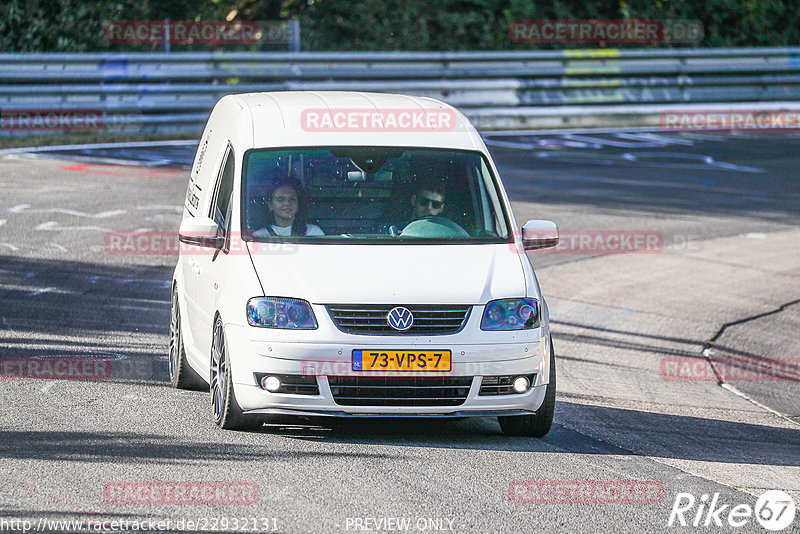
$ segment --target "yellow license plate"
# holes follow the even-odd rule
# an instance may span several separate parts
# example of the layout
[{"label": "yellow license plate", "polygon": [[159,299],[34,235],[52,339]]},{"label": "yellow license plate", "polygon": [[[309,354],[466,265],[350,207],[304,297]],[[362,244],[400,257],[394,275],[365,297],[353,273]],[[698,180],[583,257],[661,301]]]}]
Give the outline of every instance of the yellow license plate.
[{"label": "yellow license plate", "polygon": [[451,371],[451,350],[434,350],[418,351],[374,349],[359,349],[353,351],[352,367],[354,371],[418,371],[422,372],[429,371]]}]

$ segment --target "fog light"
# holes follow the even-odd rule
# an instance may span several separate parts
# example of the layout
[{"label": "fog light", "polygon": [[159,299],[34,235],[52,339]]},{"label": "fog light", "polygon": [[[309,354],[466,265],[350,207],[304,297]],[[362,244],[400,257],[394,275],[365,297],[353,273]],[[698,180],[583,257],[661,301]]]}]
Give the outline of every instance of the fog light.
[{"label": "fog light", "polygon": [[513,384],[513,388],[516,393],[523,393],[528,390],[530,383],[527,377],[523,376],[519,376],[514,379]]},{"label": "fog light", "polygon": [[261,379],[261,384],[264,389],[271,392],[276,392],[281,386],[281,382],[279,378],[275,376],[266,376]]}]

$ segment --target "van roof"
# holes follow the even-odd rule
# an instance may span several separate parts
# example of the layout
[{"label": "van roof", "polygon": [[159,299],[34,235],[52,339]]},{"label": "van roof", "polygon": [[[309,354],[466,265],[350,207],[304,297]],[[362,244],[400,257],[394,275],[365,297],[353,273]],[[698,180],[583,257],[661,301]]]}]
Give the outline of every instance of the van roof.
[{"label": "van roof", "polygon": [[[405,146],[453,148],[471,150],[486,150],[480,136],[464,115],[450,105],[431,98],[379,93],[333,91],[288,91],[239,94],[223,97],[236,101],[242,110],[240,132],[252,131],[249,140],[240,139],[251,148],[306,146]],[[234,118],[228,115],[220,118],[226,121]]]}]

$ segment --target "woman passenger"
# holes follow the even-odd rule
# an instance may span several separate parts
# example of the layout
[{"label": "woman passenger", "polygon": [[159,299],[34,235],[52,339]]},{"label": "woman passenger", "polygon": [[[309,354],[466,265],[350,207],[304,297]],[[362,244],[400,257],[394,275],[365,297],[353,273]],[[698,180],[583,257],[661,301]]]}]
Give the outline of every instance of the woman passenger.
[{"label": "woman passenger", "polygon": [[252,233],[256,237],[283,236],[320,236],[325,235],[319,226],[307,222],[306,205],[306,196],[302,184],[297,178],[287,177],[273,181],[269,190],[267,207],[268,211],[267,226]]}]

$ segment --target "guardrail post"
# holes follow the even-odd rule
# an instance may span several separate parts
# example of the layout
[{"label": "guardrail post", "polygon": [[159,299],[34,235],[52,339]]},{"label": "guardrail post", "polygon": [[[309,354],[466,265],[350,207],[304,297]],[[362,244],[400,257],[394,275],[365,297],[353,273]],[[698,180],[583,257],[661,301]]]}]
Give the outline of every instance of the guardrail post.
[{"label": "guardrail post", "polygon": [[169,54],[170,50],[170,28],[169,19],[164,19],[164,35],[165,35],[163,43],[164,45],[164,52]]},{"label": "guardrail post", "polygon": [[301,52],[301,46],[300,23],[299,19],[289,19],[288,22],[289,44],[289,52]]}]

